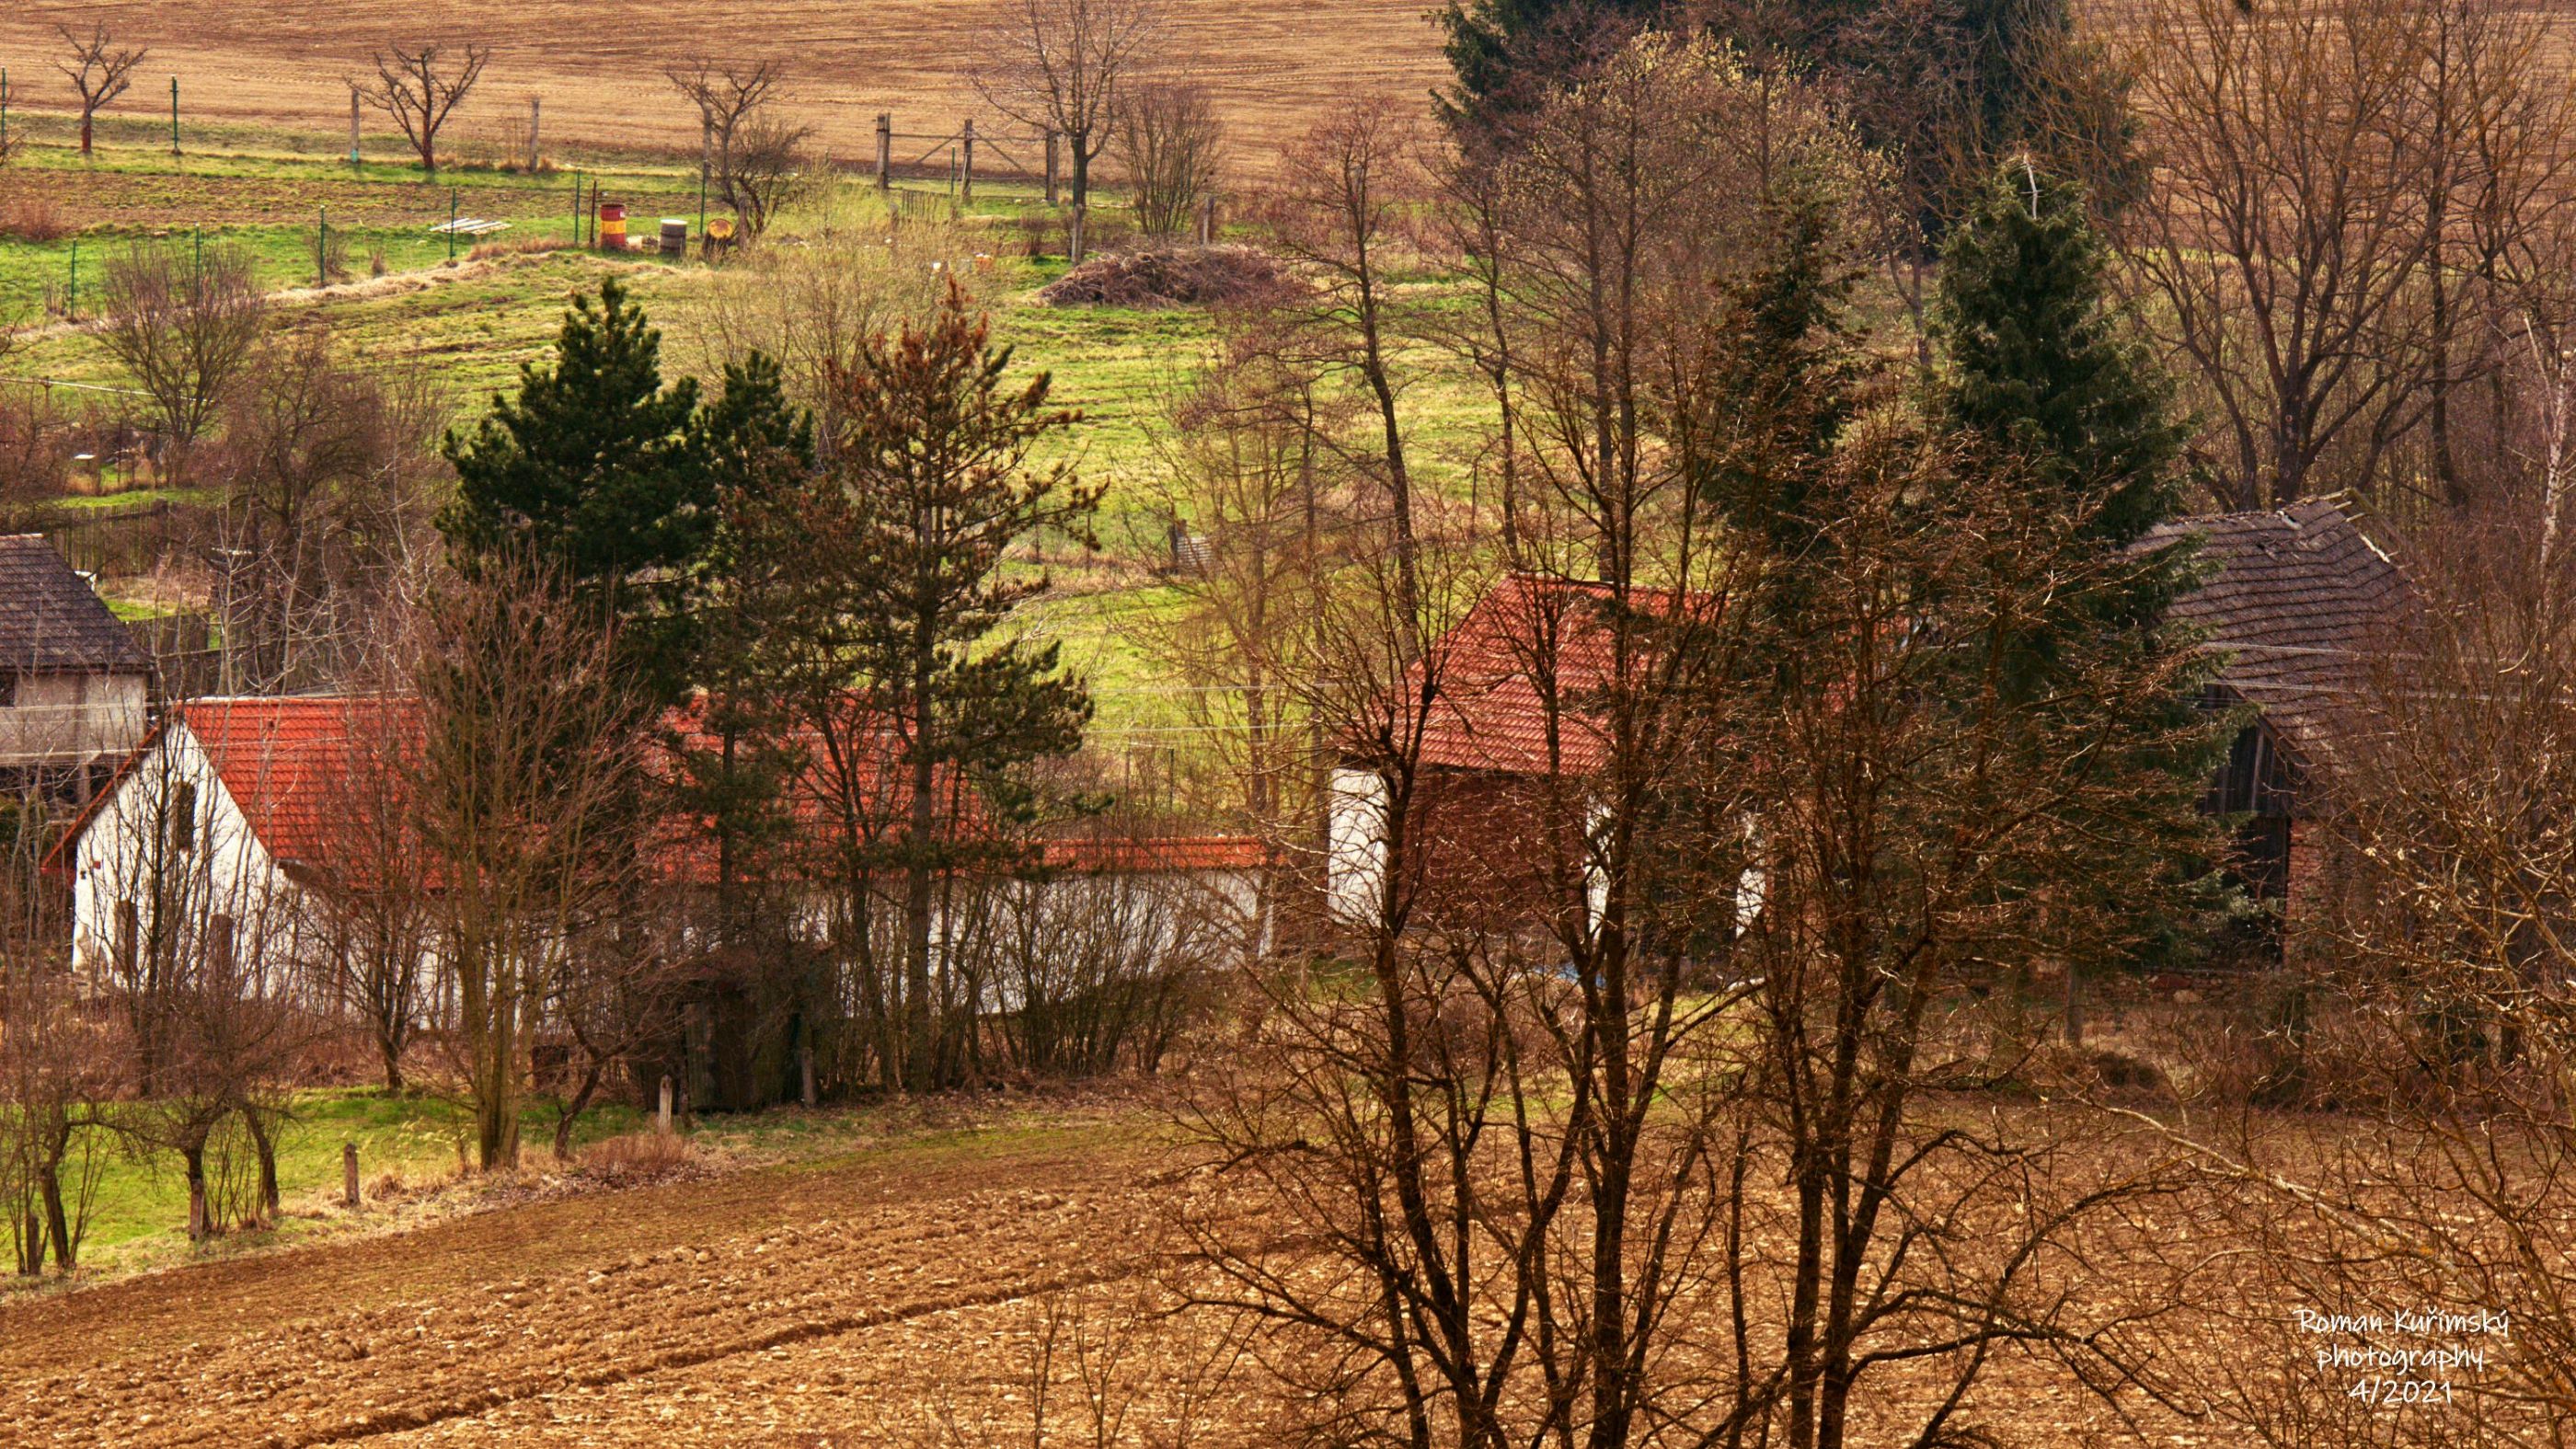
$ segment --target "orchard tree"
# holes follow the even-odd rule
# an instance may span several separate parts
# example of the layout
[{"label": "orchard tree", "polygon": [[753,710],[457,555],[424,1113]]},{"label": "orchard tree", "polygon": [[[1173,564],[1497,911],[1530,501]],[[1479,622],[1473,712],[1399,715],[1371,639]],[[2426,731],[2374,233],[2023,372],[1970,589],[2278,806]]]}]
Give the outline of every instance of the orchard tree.
[{"label": "orchard tree", "polygon": [[423,172],[433,178],[437,170],[437,137],[451,115],[471,94],[494,53],[489,47],[468,42],[457,52],[434,42],[407,48],[397,44],[371,56],[377,77],[371,82],[351,81],[351,88],[366,104],[391,116],[419,156]]},{"label": "orchard tree", "polygon": [[69,59],[56,65],[70,82],[78,98],[79,147],[83,158],[92,155],[95,113],[129,89],[131,72],[149,55],[143,48],[118,49],[107,26],[102,21],[84,35],[67,26],[57,27],[70,51]]}]

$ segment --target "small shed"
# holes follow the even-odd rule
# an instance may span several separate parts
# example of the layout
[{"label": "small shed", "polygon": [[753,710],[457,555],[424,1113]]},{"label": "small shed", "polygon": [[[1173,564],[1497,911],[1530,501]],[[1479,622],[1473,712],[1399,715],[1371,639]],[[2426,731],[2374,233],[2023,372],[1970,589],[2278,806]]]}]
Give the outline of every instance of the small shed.
[{"label": "small shed", "polygon": [[2246,817],[2238,832],[2236,870],[2251,892],[2294,918],[2322,857],[2313,835],[2320,791],[2355,726],[2353,707],[2371,649],[2397,621],[2408,594],[2404,577],[2392,553],[2371,537],[2363,518],[2345,499],[2325,497],[2270,511],[2231,513],[2176,520],[2151,532],[2142,547],[2193,536],[2206,577],[2197,589],[2176,601],[2171,617],[2199,629],[2221,662],[2207,702],[2214,708],[2250,707],[2254,718],[2238,732],[2204,799],[2205,810]]}]

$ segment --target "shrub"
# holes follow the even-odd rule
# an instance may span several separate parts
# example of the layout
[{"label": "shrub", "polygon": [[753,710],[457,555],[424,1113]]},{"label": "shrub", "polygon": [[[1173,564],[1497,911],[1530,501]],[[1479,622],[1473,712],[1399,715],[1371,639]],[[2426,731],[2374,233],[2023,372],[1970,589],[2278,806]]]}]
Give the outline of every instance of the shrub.
[{"label": "shrub", "polygon": [[77,229],[66,218],[59,207],[48,197],[30,194],[18,194],[0,200],[0,236],[28,242],[50,242],[69,236]]},{"label": "shrub", "polygon": [[609,1183],[646,1183],[672,1175],[688,1166],[693,1156],[688,1140],[677,1134],[641,1131],[604,1139],[585,1148],[577,1155],[581,1175]]}]

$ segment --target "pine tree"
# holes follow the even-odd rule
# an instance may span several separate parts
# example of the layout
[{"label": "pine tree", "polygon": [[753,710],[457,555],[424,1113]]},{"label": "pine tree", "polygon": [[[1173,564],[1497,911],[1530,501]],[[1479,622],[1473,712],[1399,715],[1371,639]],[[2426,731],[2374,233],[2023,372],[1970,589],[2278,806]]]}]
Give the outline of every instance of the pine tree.
[{"label": "pine tree", "polygon": [[[1078,750],[1092,708],[1085,686],[1061,667],[1057,646],[1020,639],[1007,626],[1014,609],[1047,589],[1044,575],[1012,565],[1012,554],[1044,529],[1087,543],[1101,489],[1078,480],[1069,464],[1033,455],[1079,416],[1050,406],[1047,374],[1014,383],[1010,358],[952,285],[934,318],[864,344],[855,362],[830,376],[840,430],[833,459],[799,498],[772,510],[770,581],[782,698],[796,711],[816,757],[820,809],[836,832],[849,953],[866,981],[883,1084],[917,1090],[954,1081],[960,1066],[953,1017],[974,1003],[935,998],[933,929],[938,886],[962,869],[1012,869],[1038,804],[1028,767]],[[898,882],[901,940],[889,951],[870,933],[874,881]]]},{"label": "pine tree", "polygon": [[505,558],[523,558],[558,575],[577,600],[614,620],[621,633],[621,653],[658,696],[674,696],[687,682],[684,597],[714,535],[716,479],[694,379],[664,387],[659,364],[659,335],[614,279],[603,282],[597,303],[580,296],[567,313],[551,359],[523,365],[517,397],[496,397],[493,410],[467,435],[450,434],[443,448],[458,474],[458,495],[438,519],[454,564],[469,577]]},{"label": "pine tree", "polygon": [[560,578],[573,597],[619,629],[621,658],[652,697],[676,701],[701,674],[699,613],[712,586],[726,501],[745,488],[768,487],[812,467],[811,424],[788,403],[777,366],[759,353],[726,369],[720,395],[707,401],[693,378],[663,385],[658,333],[616,279],[603,282],[597,302],[578,296],[566,315],[551,359],[524,365],[516,397],[501,397],[470,435],[450,434],[444,447],[459,476],[457,497],[438,519],[455,565],[469,577],[505,558],[533,564]]},{"label": "pine tree", "polygon": [[[1945,249],[1936,318],[1947,363],[1933,390],[1934,422],[1966,438],[2064,523],[2058,563],[2070,577],[2092,581],[2053,597],[2053,608],[2001,644],[2004,677],[2027,698],[2041,702],[2072,673],[2108,655],[2146,661],[2190,648],[2166,619],[2167,607],[2197,579],[2187,542],[2147,543],[2152,529],[2184,513],[2179,467],[2186,432],[2176,417],[2169,388],[2127,331],[2107,284],[2108,245],[2093,225],[2080,192],[2024,160],[1994,171]],[[2171,832],[2106,832],[2099,889],[2116,898],[2117,877],[2195,869],[2189,852],[2208,843],[2191,825],[2200,791],[2230,730],[2200,706],[2206,667],[2179,670],[2159,706],[2137,710],[2104,751],[2151,793],[2161,792]],[[2187,911],[2165,910],[2137,920],[2138,957],[2169,958],[2195,950],[2200,928]],[[2069,963],[2068,1035],[2081,1040],[2078,972],[2089,963]]]}]

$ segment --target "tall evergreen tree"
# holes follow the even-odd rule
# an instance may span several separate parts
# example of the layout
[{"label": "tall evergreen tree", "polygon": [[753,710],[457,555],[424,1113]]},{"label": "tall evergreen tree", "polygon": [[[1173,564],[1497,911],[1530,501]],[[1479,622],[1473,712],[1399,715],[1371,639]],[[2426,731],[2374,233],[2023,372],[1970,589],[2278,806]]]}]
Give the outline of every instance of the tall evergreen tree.
[{"label": "tall evergreen tree", "polygon": [[567,312],[551,358],[524,365],[516,397],[501,397],[470,434],[450,434],[443,448],[458,473],[458,495],[438,519],[456,566],[469,577],[501,558],[522,558],[559,576],[575,599],[618,627],[621,659],[652,696],[676,700],[694,680],[697,620],[727,493],[812,463],[811,429],[789,405],[776,366],[758,355],[726,370],[723,391],[709,402],[689,377],[665,387],[660,366],[660,335],[616,279],[603,282],[597,301],[579,296]]},{"label": "tall evergreen tree", "polygon": [[[1949,364],[1937,383],[1935,404],[1943,422],[2012,457],[2037,486],[2061,492],[2068,507],[2095,507],[2082,535],[2101,550],[2127,549],[2158,524],[2184,512],[2178,465],[2187,433],[2175,415],[2171,391],[2129,333],[2110,296],[2107,243],[2092,225],[2080,191],[2025,160],[2005,163],[1990,174],[1945,252],[1936,320]],[[2170,568],[2141,582],[2142,591],[2168,591],[2180,582],[2178,555]],[[2152,624],[2164,600],[2140,596],[2131,622]]]},{"label": "tall evergreen tree", "polygon": [[1537,101],[1547,87],[1568,80],[1587,55],[1599,51],[1605,38],[1616,40],[1658,16],[1666,7],[1665,0],[1451,0],[1438,15],[1446,37],[1444,48],[1456,81],[1438,100],[1443,117],[1461,134],[1486,133]]},{"label": "tall evergreen tree", "polygon": [[[917,1090],[958,1081],[975,1002],[957,998],[958,980],[933,972],[939,888],[962,870],[1014,868],[1038,803],[1029,767],[1077,751],[1092,708],[1085,686],[1061,667],[1057,646],[1018,638],[1008,626],[1013,610],[1047,589],[1043,574],[1011,566],[1011,555],[1044,529],[1087,542],[1101,490],[1036,450],[1079,417],[1050,405],[1048,375],[1013,381],[1009,356],[952,286],[932,319],[871,340],[831,380],[841,432],[831,463],[801,494],[768,509],[779,694],[808,737],[831,871],[843,888],[836,945],[857,969],[884,1086]],[[874,926],[879,881],[895,887],[889,913],[901,936],[890,951]]]},{"label": "tall evergreen tree", "polygon": [[1905,0],[1713,0],[1704,12],[1710,31],[1742,51],[1753,67],[1811,76],[1840,94],[1842,107],[1865,141],[1889,156],[1929,235],[1938,239],[1976,190],[1994,156],[2035,144],[2054,129],[2046,111],[2088,108],[2105,78],[2069,61],[2080,57],[2068,0],[1959,0],[1948,6],[1925,6]]},{"label": "tall evergreen tree", "polygon": [[[2152,529],[2184,513],[2179,464],[2185,437],[2169,388],[2126,328],[2107,283],[2108,244],[2094,227],[2080,191],[2022,159],[1993,170],[1945,248],[1935,322],[1947,360],[1933,387],[1934,422],[1972,441],[1991,467],[2007,469],[2066,525],[2058,555],[2070,576],[2091,581],[2052,597],[2052,608],[1999,644],[2006,680],[2027,697],[2041,702],[2071,674],[2109,655],[2149,661],[2190,647],[2166,619],[2167,608],[2197,577],[2187,542],[2148,543]],[[2229,731],[2200,709],[2207,668],[2178,669],[2159,707],[2143,707],[2103,743],[2146,788],[2161,789],[2173,832],[2106,834],[2104,876],[2190,869],[2189,851],[2207,847],[2207,836],[2184,827]],[[2140,952],[2158,958],[2192,950],[2198,931],[2169,910],[2139,923]],[[2081,1007],[2070,963],[2068,1033],[2081,1037]]]}]

